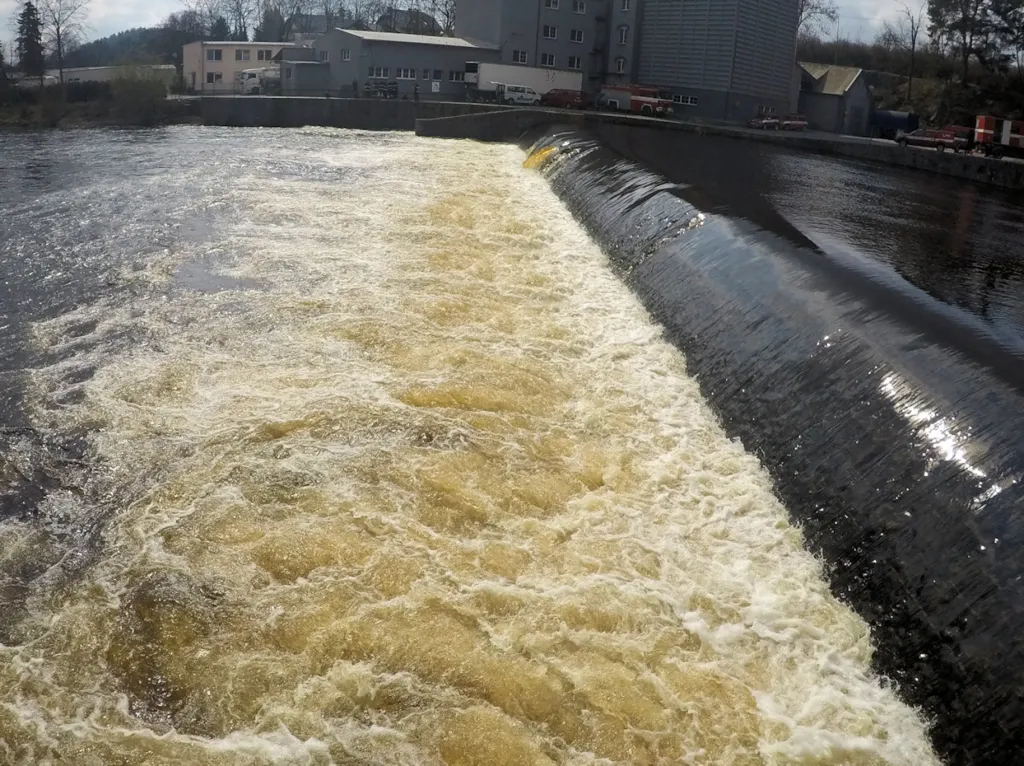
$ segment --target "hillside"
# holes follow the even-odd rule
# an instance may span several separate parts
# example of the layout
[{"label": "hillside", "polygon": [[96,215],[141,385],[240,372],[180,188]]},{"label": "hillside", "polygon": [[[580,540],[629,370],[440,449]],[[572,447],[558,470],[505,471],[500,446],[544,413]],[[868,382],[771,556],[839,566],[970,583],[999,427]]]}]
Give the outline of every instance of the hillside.
[{"label": "hillside", "polygon": [[68,54],[65,64],[66,68],[115,65],[127,63],[172,64],[177,63],[183,45],[192,41],[193,36],[185,32],[164,28],[134,28],[87,43]]}]

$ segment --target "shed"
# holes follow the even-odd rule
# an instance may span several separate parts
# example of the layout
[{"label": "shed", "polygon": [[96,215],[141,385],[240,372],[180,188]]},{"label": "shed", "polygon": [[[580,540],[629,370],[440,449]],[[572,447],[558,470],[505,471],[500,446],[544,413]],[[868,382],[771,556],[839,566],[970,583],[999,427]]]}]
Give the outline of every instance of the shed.
[{"label": "shed", "polygon": [[799,97],[799,111],[806,116],[812,129],[858,136],[867,136],[873,107],[872,97],[862,70],[858,68],[805,62],[799,62],[801,73],[801,85]]}]

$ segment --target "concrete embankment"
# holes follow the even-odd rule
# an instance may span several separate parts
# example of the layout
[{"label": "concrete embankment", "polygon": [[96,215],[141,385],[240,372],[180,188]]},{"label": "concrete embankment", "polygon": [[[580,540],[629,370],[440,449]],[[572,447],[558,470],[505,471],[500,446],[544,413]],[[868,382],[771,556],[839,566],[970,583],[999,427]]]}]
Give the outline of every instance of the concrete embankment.
[{"label": "concrete embankment", "polygon": [[599,133],[602,126],[613,124],[628,124],[661,130],[721,136],[765,143],[795,150],[924,170],[1010,189],[1024,189],[1024,163],[994,160],[978,156],[902,147],[890,142],[825,135],[752,130],[738,127],[698,124],[651,118],[593,112],[571,112],[535,109],[492,109],[489,113],[425,117],[416,120],[416,133],[423,136],[472,139],[486,141],[511,141],[528,130],[548,124],[561,124],[588,128]]},{"label": "concrete embankment", "polygon": [[506,110],[495,105],[428,101],[416,102],[404,100],[324,98],[304,97],[207,97],[202,99],[201,111],[204,125],[239,127],[299,127],[310,126],[370,130],[398,130],[413,131],[419,119],[435,119],[459,117]]}]

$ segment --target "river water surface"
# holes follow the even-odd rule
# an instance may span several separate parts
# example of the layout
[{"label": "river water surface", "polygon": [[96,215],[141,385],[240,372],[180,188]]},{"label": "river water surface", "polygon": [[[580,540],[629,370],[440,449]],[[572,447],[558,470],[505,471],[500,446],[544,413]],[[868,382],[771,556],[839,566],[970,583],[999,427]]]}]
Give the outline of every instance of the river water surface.
[{"label": "river water surface", "polygon": [[88,133],[0,138],[0,253],[5,427],[0,436],[0,762],[99,764],[935,764],[922,719],[870,670],[871,642],[865,623],[834,598],[755,457],[725,436],[675,351],[518,148],[338,131],[228,131],[185,128],[156,133]]}]

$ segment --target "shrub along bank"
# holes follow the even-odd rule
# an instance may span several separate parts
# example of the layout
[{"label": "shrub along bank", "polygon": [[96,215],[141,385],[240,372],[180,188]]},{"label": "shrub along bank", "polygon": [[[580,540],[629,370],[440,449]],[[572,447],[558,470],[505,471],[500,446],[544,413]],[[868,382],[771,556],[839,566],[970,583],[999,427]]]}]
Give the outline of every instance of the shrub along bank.
[{"label": "shrub along bank", "polygon": [[106,126],[133,126],[148,127],[190,121],[194,108],[192,104],[178,100],[167,100],[166,86],[155,80],[126,78],[104,83],[76,83],[38,88],[0,88],[0,127],[25,129]]}]

